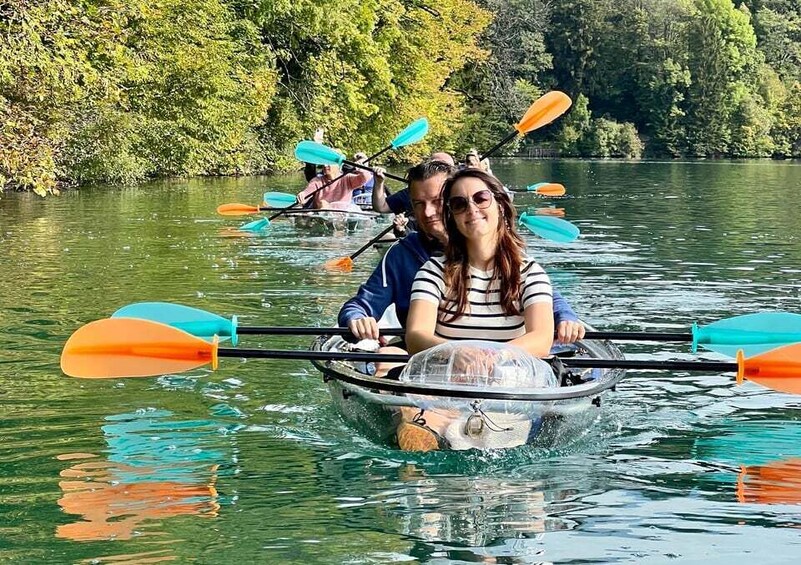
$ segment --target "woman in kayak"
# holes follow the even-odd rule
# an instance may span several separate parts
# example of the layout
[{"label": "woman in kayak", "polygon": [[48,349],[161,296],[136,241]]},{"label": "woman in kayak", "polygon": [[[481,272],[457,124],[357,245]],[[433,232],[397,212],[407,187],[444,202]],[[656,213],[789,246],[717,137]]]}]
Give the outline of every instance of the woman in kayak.
[{"label": "woman in kayak", "polygon": [[[407,324],[406,341],[409,352],[414,354],[449,341],[470,339],[505,342],[518,347],[537,357],[547,357],[552,346],[554,331],[551,284],[547,275],[539,264],[526,256],[524,241],[515,228],[515,211],[502,185],[497,179],[478,169],[464,169],[444,183],[442,216],[448,236],[444,257],[432,257],[418,272],[413,283]],[[449,438],[459,438],[463,433],[453,414],[436,410],[416,410],[403,408],[397,434],[399,446],[405,450],[426,451],[441,448]],[[467,378],[471,375],[489,374],[504,350],[471,348],[455,352],[453,362],[454,378]],[[534,422],[520,422],[524,427],[522,438],[531,430]],[[493,435],[490,428],[481,433]]]},{"label": "woman in kayak", "polygon": [[481,170],[465,169],[449,179],[443,187],[443,217],[448,237],[444,257],[432,257],[419,271],[413,284],[406,336],[409,353],[415,353],[453,339],[479,339],[508,342],[538,357],[547,356],[552,345],[554,331],[551,284],[547,275],[539,264],[525,255],[525,244],[515,227],[515,210],[499,181]]}]

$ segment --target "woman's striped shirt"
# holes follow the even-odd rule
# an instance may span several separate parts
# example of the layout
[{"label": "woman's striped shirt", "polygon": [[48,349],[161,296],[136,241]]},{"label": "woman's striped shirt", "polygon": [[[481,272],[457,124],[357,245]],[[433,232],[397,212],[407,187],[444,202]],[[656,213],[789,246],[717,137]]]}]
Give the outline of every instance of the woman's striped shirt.
[{"label": "woman's striped shirt", "polygon": [[532,259],[524,259],[521,268],[521,294],[515,305],[521,310],[519,315],[509,316],[505,314],[500,302],[499,281],[495,279],[490,286],[493,271],[482,271],[471,266],[469,269],[468,304],[463,316],[453,321],[443,321],[451,318],[456,307],[454,303],[447,301],[444,277],[444,257],[432,257],[417,273],[412,287],[411,300],[426,300],[438,306],[437,322],[435,331],[436,335],[448,339],[480,339],[494,341],[509,341],[525,334],[525,322],[522,313],[529,305],[541,302],[552,304],[552,293],[550,280],[540,265]]}]

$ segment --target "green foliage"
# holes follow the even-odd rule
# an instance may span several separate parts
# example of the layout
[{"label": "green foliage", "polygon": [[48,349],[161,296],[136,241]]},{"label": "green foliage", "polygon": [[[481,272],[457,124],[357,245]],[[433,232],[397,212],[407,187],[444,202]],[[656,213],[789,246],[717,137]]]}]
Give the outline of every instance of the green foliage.
[{"label": "green foliage", "polygon": [[[425,141],[402,150],[399,160],[414,160],[436,149],[488,148],[505,135],[535,97],[553,88],[568,92],[576,101],[570,114],[536,135],[568,155],[639,157],[646,141],[649,154],[676,156],[800,156],[801,144],[801,4],[784,0],[619,0],[440,0],[434,4],[407,0],[5,0],[0,9],[0,189],[28,189],[44,195],[67,183],[104,182],[127,183],[155,176],[242,174],[297,167],[291,148],[319,127],[326,128],[325,142],[348,152],[377,150],[410,121],[425,115],[432,125]],[[526,142],[505,146],[508,155]]]},{"label": "green foliage", "polygon": [[584,153],[584,148],[583,141],[588,138],[591,132],[591,125],[592,117],[589,108],[589,101],[587,97],[582,94],[579,94],[569,112],[561,121],[561,125],[555,138],[556,146],[560,153],[566,156],[578,156]]},{"label": "green foliage", "polygon": [[[490,54],[487,58],[467,66],[448,81],[450,87],[467,95],[468,110],[458,140],[457,150],[464,152],[468,147],[489,148],[508,133],[510,124],[516,122],[534,100],[543,94],[544,89],[540,86],[551,67],[552,58],[546,50],[544,33],[547,29],[549,16],[548,5],[542,0],[480,0],[480,5],[495,14],[493,20],[481,39],[480,45]],[[513,154],[519,149],[519,142],[511,142],[501,150],[501,154]]]},{"label": "green foliage", "polygon": [[486,56],[477,46],[477,36],[489,22],[489,14],[467,0],[447,0],[437,3],[436,9],[397,0],[358,1],[300,0],[291,3],[262,0],[249,14],[276,55],[280,80],[277,98],[258,134],[272,159],[279,163],[299,139],[309,138],[317,127],[325,127],[327,142],[351,153],[357,150],[371,151],[385,145],[389,138],[414,119],[425,115],[430,121],[430,132],[425,141],[403,150],[405,158],[418,158],[434,148],[450,147],[464,117],[463,95],[446,84],[456,69]]},{"label": "green foliage", "polygon": [[801,83],[795,81],[787,90],[779,104],[779,110],[773,124],[771,134],[775,144],[774,153],[779,156],[797,158],[801,157]]},{"label": "green foliage", "polygon": [[748,15],[734,8],[730,0],[694,0],[695,11],[688,25],[688,63],[691,79],[687,102],[688,143],[690,153],[694,155],[724,155],[729,153],[733,135],[731,121],[737,102],[734,93],[751,87],[752,72],[761,62],[761,56],[756,49],[756,37],[750,24]]},{"label": "green foliage", "polygon": [[253,132],[269,105],[277,79],[269,53],[259,48],[259,35],[250,22],[235,19],[232,12],[219,0],[155,0],[146,2],[90,1],[75,3],[53,0],[37,3],[13,2],[14,17],[3,20],[3,33],[11,40],[0,47],[0,91],[7,113],[23,116],[17,129],[4,127],[14,138],[11,147],[27,144],[34,149],[27,161],[3,157],[3,173],[11,186],[44,192],[53,189],[56,175],[73,182],[102,181],[132,182],[149,176],[247,172],[258,169],[258,141]]},{"label": "green foliage", "polygon": [[396,132],[421,115],[429,117],[432,132],[427,143],[412,147],[405,156],[414,158],[433,148],[452,143],[465,118],[464,95],[445,85],[456,69],[485,57],[476,40],[491,18],[469,0],[445,0],[434,9],[397,0],[344,1],[138,0],[43,0],[33,3],[23,0],[12,0],[0,6],[0,107],[3,118],[0,152],[0,180],[10,188],[32,188],[41,193],[55,190],[57,179],[73,182],[134,182],[147,177],[208,174],[239,174],[297,166],[291,157],[293,145],[320,125],[327,127],[327,140],[349,151],[382,147]]},{"label": "green foliage", "polygon": [[[792,152],[794,125],[786,115],[788,92],[798,68],[795,62],[801,36],[796,34],[796,18],[801,10],[797,4],[776,0],[756,1],[754,22],[745,3],[734,4],[731,0],[625,0],[615,4],[555,1],[551,33],[546,34],[554,59],[556,86],[563,89],[577,88],[588,97],[591,112],[619,123],[629,123],[647,139],[650,155],[749,156],[785,155]],[[611,155],[612,125],[592,120],[592,136],[567,120],[558,135],[556,142],[567,154],[590,155]],[[637,154],[637,142],[623,153]]]},{"label": "green foliage", "polygon": [[570,113],[564,120],[556,138],[557,147],[563,155],[570,156],[614,157],[637,158],[642,156],[644,149],[644,145],[638,134],[635,126],[631,123],[620,123],[607,118],[592,118],[592,113],[589,108],[589,100],[583,95],[579,95]]},{"label": "green foliage", "polygon": [[782,79],[791,81],[801,79],[801,3],[782,0],[761,0],[755,12],[754,21],[754,29],[757,36],[759,49],[764,53],[767,62],[779,75]]}]

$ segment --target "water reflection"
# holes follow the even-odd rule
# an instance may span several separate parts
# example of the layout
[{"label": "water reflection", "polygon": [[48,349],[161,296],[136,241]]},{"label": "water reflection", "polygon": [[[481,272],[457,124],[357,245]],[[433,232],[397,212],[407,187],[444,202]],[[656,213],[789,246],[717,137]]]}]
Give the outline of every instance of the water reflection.
[{"label": "water reflection", "polygon": [[429,477],[423,469],[413,464],[406,464],[399,471],[399,477],[404,483],[404,495],[394,499],[398,506],[397,510],[404,533],[429,542],[445,541],[470,546],[485,546],[502,539],[537,535],[546,531],[546,498],[541,489],[543,485],[536,481],[494,478],[477,476],[443,476]]},{"label": "water reflection", "polygon": [[743,466],[737,478],[736,492],[738,501],[742,503],[775,504],[801,504],[801,457],[768,463],[763,465]]},{"label": "water reflection", "polygon": [[72,465],[60,473],[62,479],[59,483],[62,495],[58,502],[65,513],[81,517],[78,521],[57,526],[56,537],[78,541],[124,539],[156,533],[150,529],[153,521],[180,516],[216,517],[220,509],[219,497],[216,488],[220,466],[225,463],[225,453],[217,447],[220,423],[208,420],[176,421],[168,419],[173,413],[161,410],[145,410],[134,413],[111,416],[102,428],[108,449],[105,457],[89,453],[65,453],[56,458],[62,461],[70,461]]},{"label": "water reflection", "polygon": [[783,504],[796,505],[801,504],[801,422],[762,420],[734,423],[727,427],[715,437],[699,438],[695,443],[695,452],[698,457],[716,464],[731,465],[730,472],[718,473],[715,477],[727,483],[733,482],[736,499],[741,503],[764,504]]}]

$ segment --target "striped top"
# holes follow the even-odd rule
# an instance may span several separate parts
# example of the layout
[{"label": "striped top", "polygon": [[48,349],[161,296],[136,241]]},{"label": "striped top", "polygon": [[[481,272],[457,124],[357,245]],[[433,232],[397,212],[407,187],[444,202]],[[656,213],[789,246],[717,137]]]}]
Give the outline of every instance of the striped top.
[{"label": "striped top", "polygon": [[500,302],[499,281],[495,280],[489,285],[494,271],[482,271],[471,266],[468,293],[468,305],[462,317],[448,322],[442,321],[452,317],[456,307],[454,303],[447,303],[444,279],[444,257],[433,257],[421,267],[416,276],[412,287],[411,300],[426,300],[439,306],[435,334],[440,337],[448,339],[480,339],[492,341],[508,341],[525,335],[524,309],[530,305],[541,302],[552,303],[552,293],[550,280],[540,265],[532,259],[524,259],[521,268],[522,281],[520,297],[515,306],[523,305],[518,315],[510,316],[505,314]]}]

